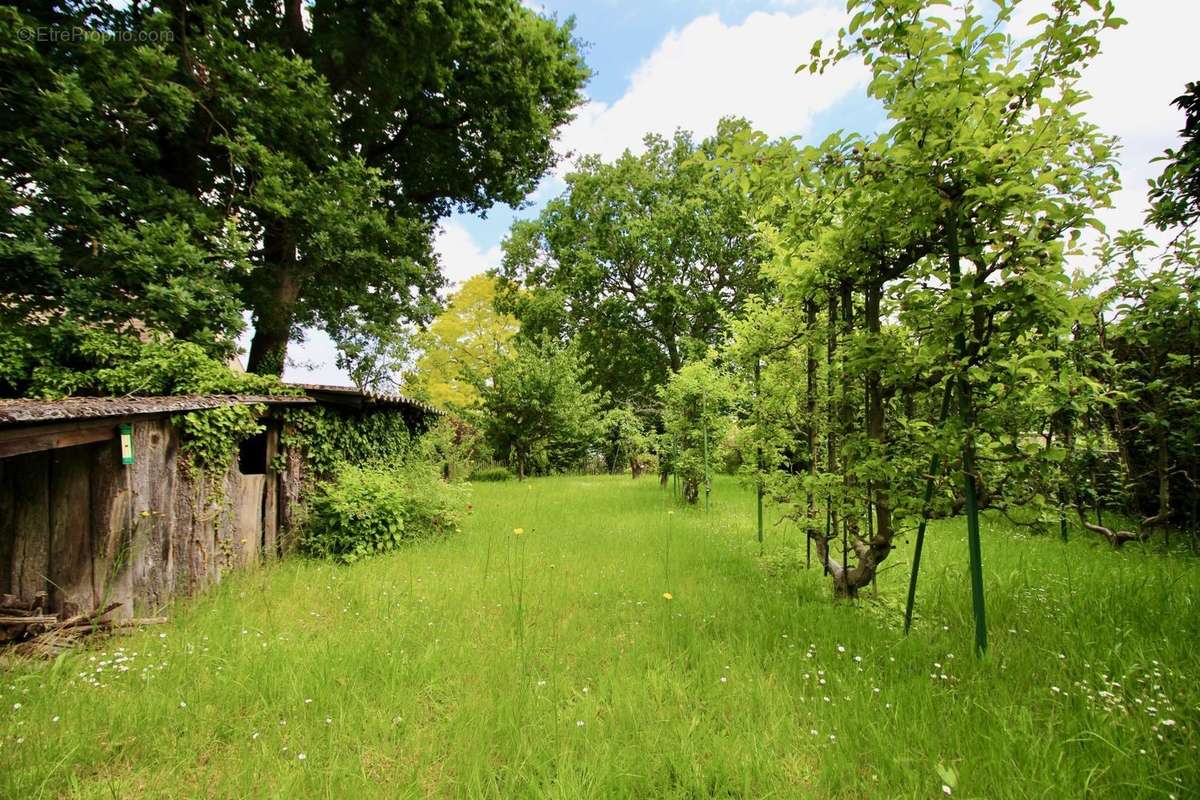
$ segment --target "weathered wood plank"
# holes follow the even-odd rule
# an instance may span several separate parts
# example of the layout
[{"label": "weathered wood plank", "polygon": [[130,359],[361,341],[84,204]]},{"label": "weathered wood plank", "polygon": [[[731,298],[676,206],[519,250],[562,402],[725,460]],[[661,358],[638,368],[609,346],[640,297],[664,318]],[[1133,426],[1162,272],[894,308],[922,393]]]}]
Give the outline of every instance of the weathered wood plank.
[{"label": "weathered wood plank", "polygon": [[[166,603],[177,591],[176,583],[178,575],[175,547],[176,541],[175,493],[177,488],[179,449],[181,441],[179,429],[166,417],[158,421],[158,432],[151,432],[151,442],[159,448],[161,459],[155,466],[158,471],[158,478],[154,484],[153,501],[158,512],[157,519],[160,555],[163,572],[159,581],[161,596],[155,608]],[[186,582],[179,587],[179,591],[186,590]]]},{"label": "weathered wood plank", "polygon": [[109,620],[130,619],[133,614],[133,597],[132,540],[136,519],[133,513],[129,483],[131,467],[122,465],[119,443],[115,440],[90,447],[91,458],[90,473],[92,568],[92,609],[101,608],[112,602],[121,602],[120,606],[104,617]]},{"label": "weathered wood plank", "polygon": [[253,475],[235,475],[234,482],[236,493],[234,507],[235,529],[233,533],[238,565],[243,567],[258,563],[263,532],[263,507],[265,487],[267,476],[262,474]]},{"label": "weathered wood plank", "polygon": [[151,613],[166,603],[171,593],[171,552],[170,529],[172,509],[168,499],[174,486],[175,459],[170,440],[173,430],[170,422],[165,420],[151,420],[134,424],[135,463],[131,465],[132,501],[137,522],[132,550],[135,614],[147,610]]},{"label": "weathered wood plank", "polygon": [[0,596],[14,593],[11,584],[14,538],[14,516],[17,499],[12,486],[12,470],[9,465],[10,459],[0,459]]},{"label": "weathered wood plank", "polygon": [[49,560],[50,608],[57,613],[69,606],[85,611],[93,608],[93,564],[91,543],[90,448],[86,445],[52,451],[50,458],[49,501],[50,546]]},{"label": "weathered wood plank", "polygon": [[42,427],[0,431],[0,458],[61,448],[72,447],[116,438],[116,428],[110,421],[102,424],[90,423],[63,423]]},{"label": "weathered wood plank", "polygon": [[49,506],[49,457],[47,453],[30,453],[10,460],[8,466],[12,471],[12,489],[16,502],[13,515],[13,541],[10,568],[10,591],[22,598],[32,598],[36,593],[46,591],[49,568],[50,543]]},{"label": "weathered wood plank", "polygon": [[280,477],[280,499],[278,541],[280,553],[287,554],[294,549],[302,522],[303,511],[300,497],[304,480],[304,460],[302,452],[296,447],[284,448],[285,456],[285,470]]},{"label": "weathered wood plank", "polygon": [[276,423],[269,425],[266,436],[266,453],[267,465],[262,506],[262,552],[264,559],[271,560],[278,556],[279,496],[281,479],[279,474],[273,467],[279,452],[279,430]]},{"label": "weathered wood plank", "polygon": [[236,464],[221,479],[221,496],[210,501],[210,506],[218,509],[214,524],[215,545],[217,557],[215,578],[218,583],[224,574],[237,568],[239,561],[239,551],[237,525],[237,516],[234,511],[238,490]]}]

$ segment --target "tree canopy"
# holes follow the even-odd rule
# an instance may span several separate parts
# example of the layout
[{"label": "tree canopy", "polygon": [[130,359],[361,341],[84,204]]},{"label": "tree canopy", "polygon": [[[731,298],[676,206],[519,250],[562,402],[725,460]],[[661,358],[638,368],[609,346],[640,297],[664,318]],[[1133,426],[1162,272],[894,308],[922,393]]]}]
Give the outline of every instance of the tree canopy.
[{"label": "tree canopy", "polygon": [[[324,329],[342,347],[343,366],[370,375],[358,362],[382,352],[363,344],[399,323],[421,323],[433,317],[442,280],[431,245],[435,221],[454,209],[481,211],[498,202],[518,204],[555,160],[551,141],[570,116],[588,76],[569,22],[546,19],[515,0],[449,0],[375,3],[149,2],[115,8],[100,2],[66,0],[5,8],[0,19],[8,45],[0,57],[6,88],[0,101],[5,143],[3,243],[6,324],[3,378],[10,393],[34,387],[33,364],[82,366],[115,337],[138,341],[149,331],[192,341],[223,356],[248,312],[256,330],[249,357],[251,371],[280,374],[289,341],[310,325]],[[98,35],[24,41],[17,30],[52,25],[77,28]],[[20,330],[47,321],[45,330]]]},{"label": "tree canopy", "polygon": [[406,382],[407,391],[442,407],[463,409],[475,406],[479,398],[477,386],[493,378],[498,365],[510,356],[513,348],[512,340],[520,330],[516,318],[495,310],[496,279],[483,273],[470,278],[450,297],[446,308],[417,339],[416,345],[422,352]]},{"label": "tree canopy", "polygon": [[687,362],[720,341],[725,331],[724,313],[735,312],[760,285],[758,269],[766,254],[754,232],[745,195],[729,191],[722,174],[729,169],[716,158],[721,148],[749,128],[744,121],[723,120],[716,135],[698,142],[682,130],[671,139],[647,135],[643,154],[625,153],[610,165],[593,156],[582,158],[566,179],[567,187],[561,196],[549,202],[536,220],[516,222],[505,244],[501,276],[524,293],[501,292],[502,307],[511,310],[530,334],[543,332],[564,340],[575,338],[601,386],[617,402],[654,403],[656,388]]}]

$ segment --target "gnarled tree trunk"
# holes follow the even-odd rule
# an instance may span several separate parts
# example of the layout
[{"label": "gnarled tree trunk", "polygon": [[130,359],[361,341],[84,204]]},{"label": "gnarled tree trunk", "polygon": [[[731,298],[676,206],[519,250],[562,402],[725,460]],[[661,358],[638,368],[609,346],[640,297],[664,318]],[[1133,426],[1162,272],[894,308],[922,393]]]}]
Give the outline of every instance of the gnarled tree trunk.
[{"label": "gnarled tree trunk", "polygon": [[247,369],[251,373],[282,376],[297,303],[300,295],[301,279],[295,240],[283,226],[270,227],[264,237],[264,257],[270,277],[270,283],[262,294],[254,299],[254,333],[248,358]]}]

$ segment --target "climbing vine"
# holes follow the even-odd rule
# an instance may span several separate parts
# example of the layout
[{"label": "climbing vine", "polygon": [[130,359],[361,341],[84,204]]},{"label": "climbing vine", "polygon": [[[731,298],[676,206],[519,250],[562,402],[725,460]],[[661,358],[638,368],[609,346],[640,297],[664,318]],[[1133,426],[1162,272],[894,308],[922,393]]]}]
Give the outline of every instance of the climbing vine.
[{"label": "climbing vine", "polygon": [[[283,451],[297,447],[304,452],[307,465],[313,475],[324,477],[334,474],[340,465],[362,465],[374,462],[395,462],[403,460],[414,454],[415,441],[402,414],[383,412],[344,412],[319,407],[300,409],[289,409],[283,413]],[[279,462],[274,468],[281,469],[283,465]]]},{"label": "climbing vine", "polygon": [[262,404],[247,405],[231,405],[177,415],[174,420],[181,432],[182,444],[181,450],[189,467],[216,481],[228,471],[232,464],[238,446],[243,440],[265,430],[258,420],[267,408]]}]

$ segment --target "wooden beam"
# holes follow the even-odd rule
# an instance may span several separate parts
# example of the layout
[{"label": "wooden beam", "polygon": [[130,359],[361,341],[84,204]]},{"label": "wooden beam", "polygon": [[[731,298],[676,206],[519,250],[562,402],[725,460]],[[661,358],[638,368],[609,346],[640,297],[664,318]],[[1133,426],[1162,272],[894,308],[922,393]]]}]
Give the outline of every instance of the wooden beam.
[{"label": "wooden beam", "polygon": [[6,430],[0,430],[0,459],[29,453],[93,443],[115,438],[117,434],[117,425],[115,421],[110,420],[101,423],[91,422],[74,422]]}]

